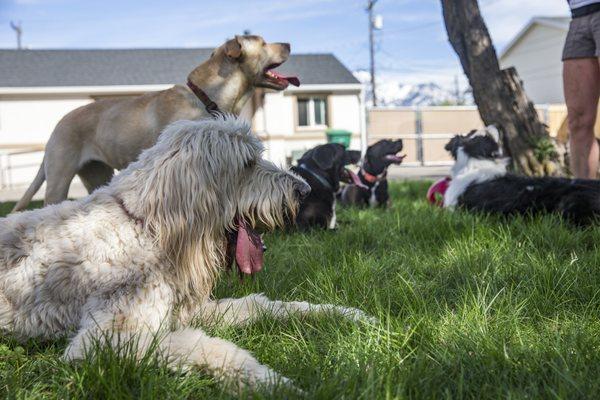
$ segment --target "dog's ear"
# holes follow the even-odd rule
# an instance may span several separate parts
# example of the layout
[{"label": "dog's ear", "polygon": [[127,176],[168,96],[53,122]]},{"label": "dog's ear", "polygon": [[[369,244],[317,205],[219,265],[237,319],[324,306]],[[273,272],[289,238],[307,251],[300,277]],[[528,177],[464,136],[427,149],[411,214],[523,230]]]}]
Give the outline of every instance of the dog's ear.
[{"label": "dog's ear", "polygon": [[445,150],[451,152],[456,148],[461,138],[460,135],[455,135],[444,147]]},{"label": "dog's ear", "polygon": [[444,149],[450,153],[455,160],[457,157],[457,150],[463,141],[463,137],[459,135],[455,135],[445,146]]},{"label": "dog's ear", "polygon": [[231,39],[226,42],[225,47],[225,53],[229,58],[236,59],[240,58],[242,53],[242,47],[240,42],[239,41],[239,36],[236,35],[234,39]]},{"label": "dog's ear", "polygon": [[356,150],[346,150],[344,154],[344,165],[353,164],[357,164],[360,160],[361,156],[361,152]]},{"label": "dog's ear", "polygon": [[336,154],[336,148],[330,144],[326,144],[313,149],[311,155],[313,160],[317,165],[320,169],[325,170],[332,168]]}]

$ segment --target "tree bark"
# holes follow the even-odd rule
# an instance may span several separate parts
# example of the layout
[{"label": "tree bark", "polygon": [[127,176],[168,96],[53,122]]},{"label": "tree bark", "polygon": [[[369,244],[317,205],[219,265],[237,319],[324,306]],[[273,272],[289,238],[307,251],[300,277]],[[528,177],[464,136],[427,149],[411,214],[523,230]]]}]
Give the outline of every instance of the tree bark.
[{"label": "tree bark", "polygon": [[522,83],[514,67],[501,70],[490,35],[480,12],[477,0],[441,0],[444,18],[449,40],[459,58],[473,91],[474,100],[478,107],[481,118],[486,125],[495,125],[502,133],[504,150],[511,156],[514,169],[529,175],[541,176],[546,175],[561,175],[564,171],[546,127],[539,119],[537,112],[525,93]]}]

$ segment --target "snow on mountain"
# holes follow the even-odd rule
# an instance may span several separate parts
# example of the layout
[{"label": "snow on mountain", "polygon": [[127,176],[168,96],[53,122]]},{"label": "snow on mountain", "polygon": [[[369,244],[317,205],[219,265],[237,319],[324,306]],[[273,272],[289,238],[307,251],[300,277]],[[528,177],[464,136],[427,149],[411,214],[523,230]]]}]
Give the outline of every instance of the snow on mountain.
[{"label": "snow on mountain", "polygon": [[[463,90],[457,94],[455,89],[442,88],[439,84],[432,82],[409,84],[402,83],[401,76],[383,74],[377,76],[377,97],[379,106],[424,106],[441,105],[472,104],[472,100],[470,94]],[[363,70],[359,70],[354,72],[355,77],[367,86],[367,103],[372,104],[370,85],[370,72]]]}]

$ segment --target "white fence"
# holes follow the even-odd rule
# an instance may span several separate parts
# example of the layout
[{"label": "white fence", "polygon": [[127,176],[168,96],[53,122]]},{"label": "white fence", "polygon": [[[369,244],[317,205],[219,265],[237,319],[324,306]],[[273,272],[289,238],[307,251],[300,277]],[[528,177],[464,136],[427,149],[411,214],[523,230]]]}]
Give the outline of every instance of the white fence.
[{"label": "white fence", "polygon": [[28,185],[31,181],[31,177],[35,175],[43,159],[44,150],[42,146],[33,146],[25,148],[0,149],[0,189],[11,189],[19,186]]}]

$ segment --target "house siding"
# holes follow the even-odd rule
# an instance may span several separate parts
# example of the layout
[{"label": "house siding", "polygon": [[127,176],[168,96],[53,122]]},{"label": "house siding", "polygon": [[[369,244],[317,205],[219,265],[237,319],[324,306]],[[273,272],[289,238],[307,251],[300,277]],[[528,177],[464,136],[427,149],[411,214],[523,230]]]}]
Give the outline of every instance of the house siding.
[{"label": "house siding", "polygon": [[76,98],[64,98],[0,99],[0,147],[46,144],[53,129],[63,116],[70,111],[93,101],[88,95]]},{"label": "house siding", "polygon": [[[92,102],[100,95],[92,93],[72,94],[37,94],[20,95],[0,95],[0,176],[0,186],[18,186],[27,185],[32,181],[43,158],[43,148],[56,125],[62,117],[74,109]],[[298,130],[296,119],[296,97],[299,93],[280,92],[265,94],[263,100],[255,98],[255,110],[253,115],[251,101],[242,113],[242,117],[251,121],[253,129],[262,139],[266,148],[265,157],[277,164],[286,166],[294,156],[318,144],[326,142],[325,129],[314,129]],[[329,109],[329,127],[348,130],[353,133],[352,148],[360,149],[360,137],[361,115],[358,88],[355,93],[328,91],[323,84],[324,90],[318,93],[327,93]],[[29,149],[32,153],[16,154]],[[11,167],[10,173],[5,169],[9,163]],[[132,95],[138,93],[126,93]]]},{"label": "house siding", "polygon": [[500,60],[501,68],[515,67],[524,83],[524,87],[531,100],[537,104],[564,104],[562,77],[562,51],[567,34],[567,30],[537,24],[533,24]]},{"label": "house siding", "polygon": [[269,93],[264,96],[264,107],[259,107],[256,111],[253,125],[259,133],[263,132],[265,145],[267,149],[267,157],[272,161],[280,165],[287,165],[291,159],[312,147],[326,142],[325,128],[321,127],[297,127],[297,97],[327,96],[328,112],[328,128],[343,129],[352,132],[351,148],[360,150],[361,108],[359,99],[360,91],[352,94],[320,91],[318,92],[286,93]]}]

